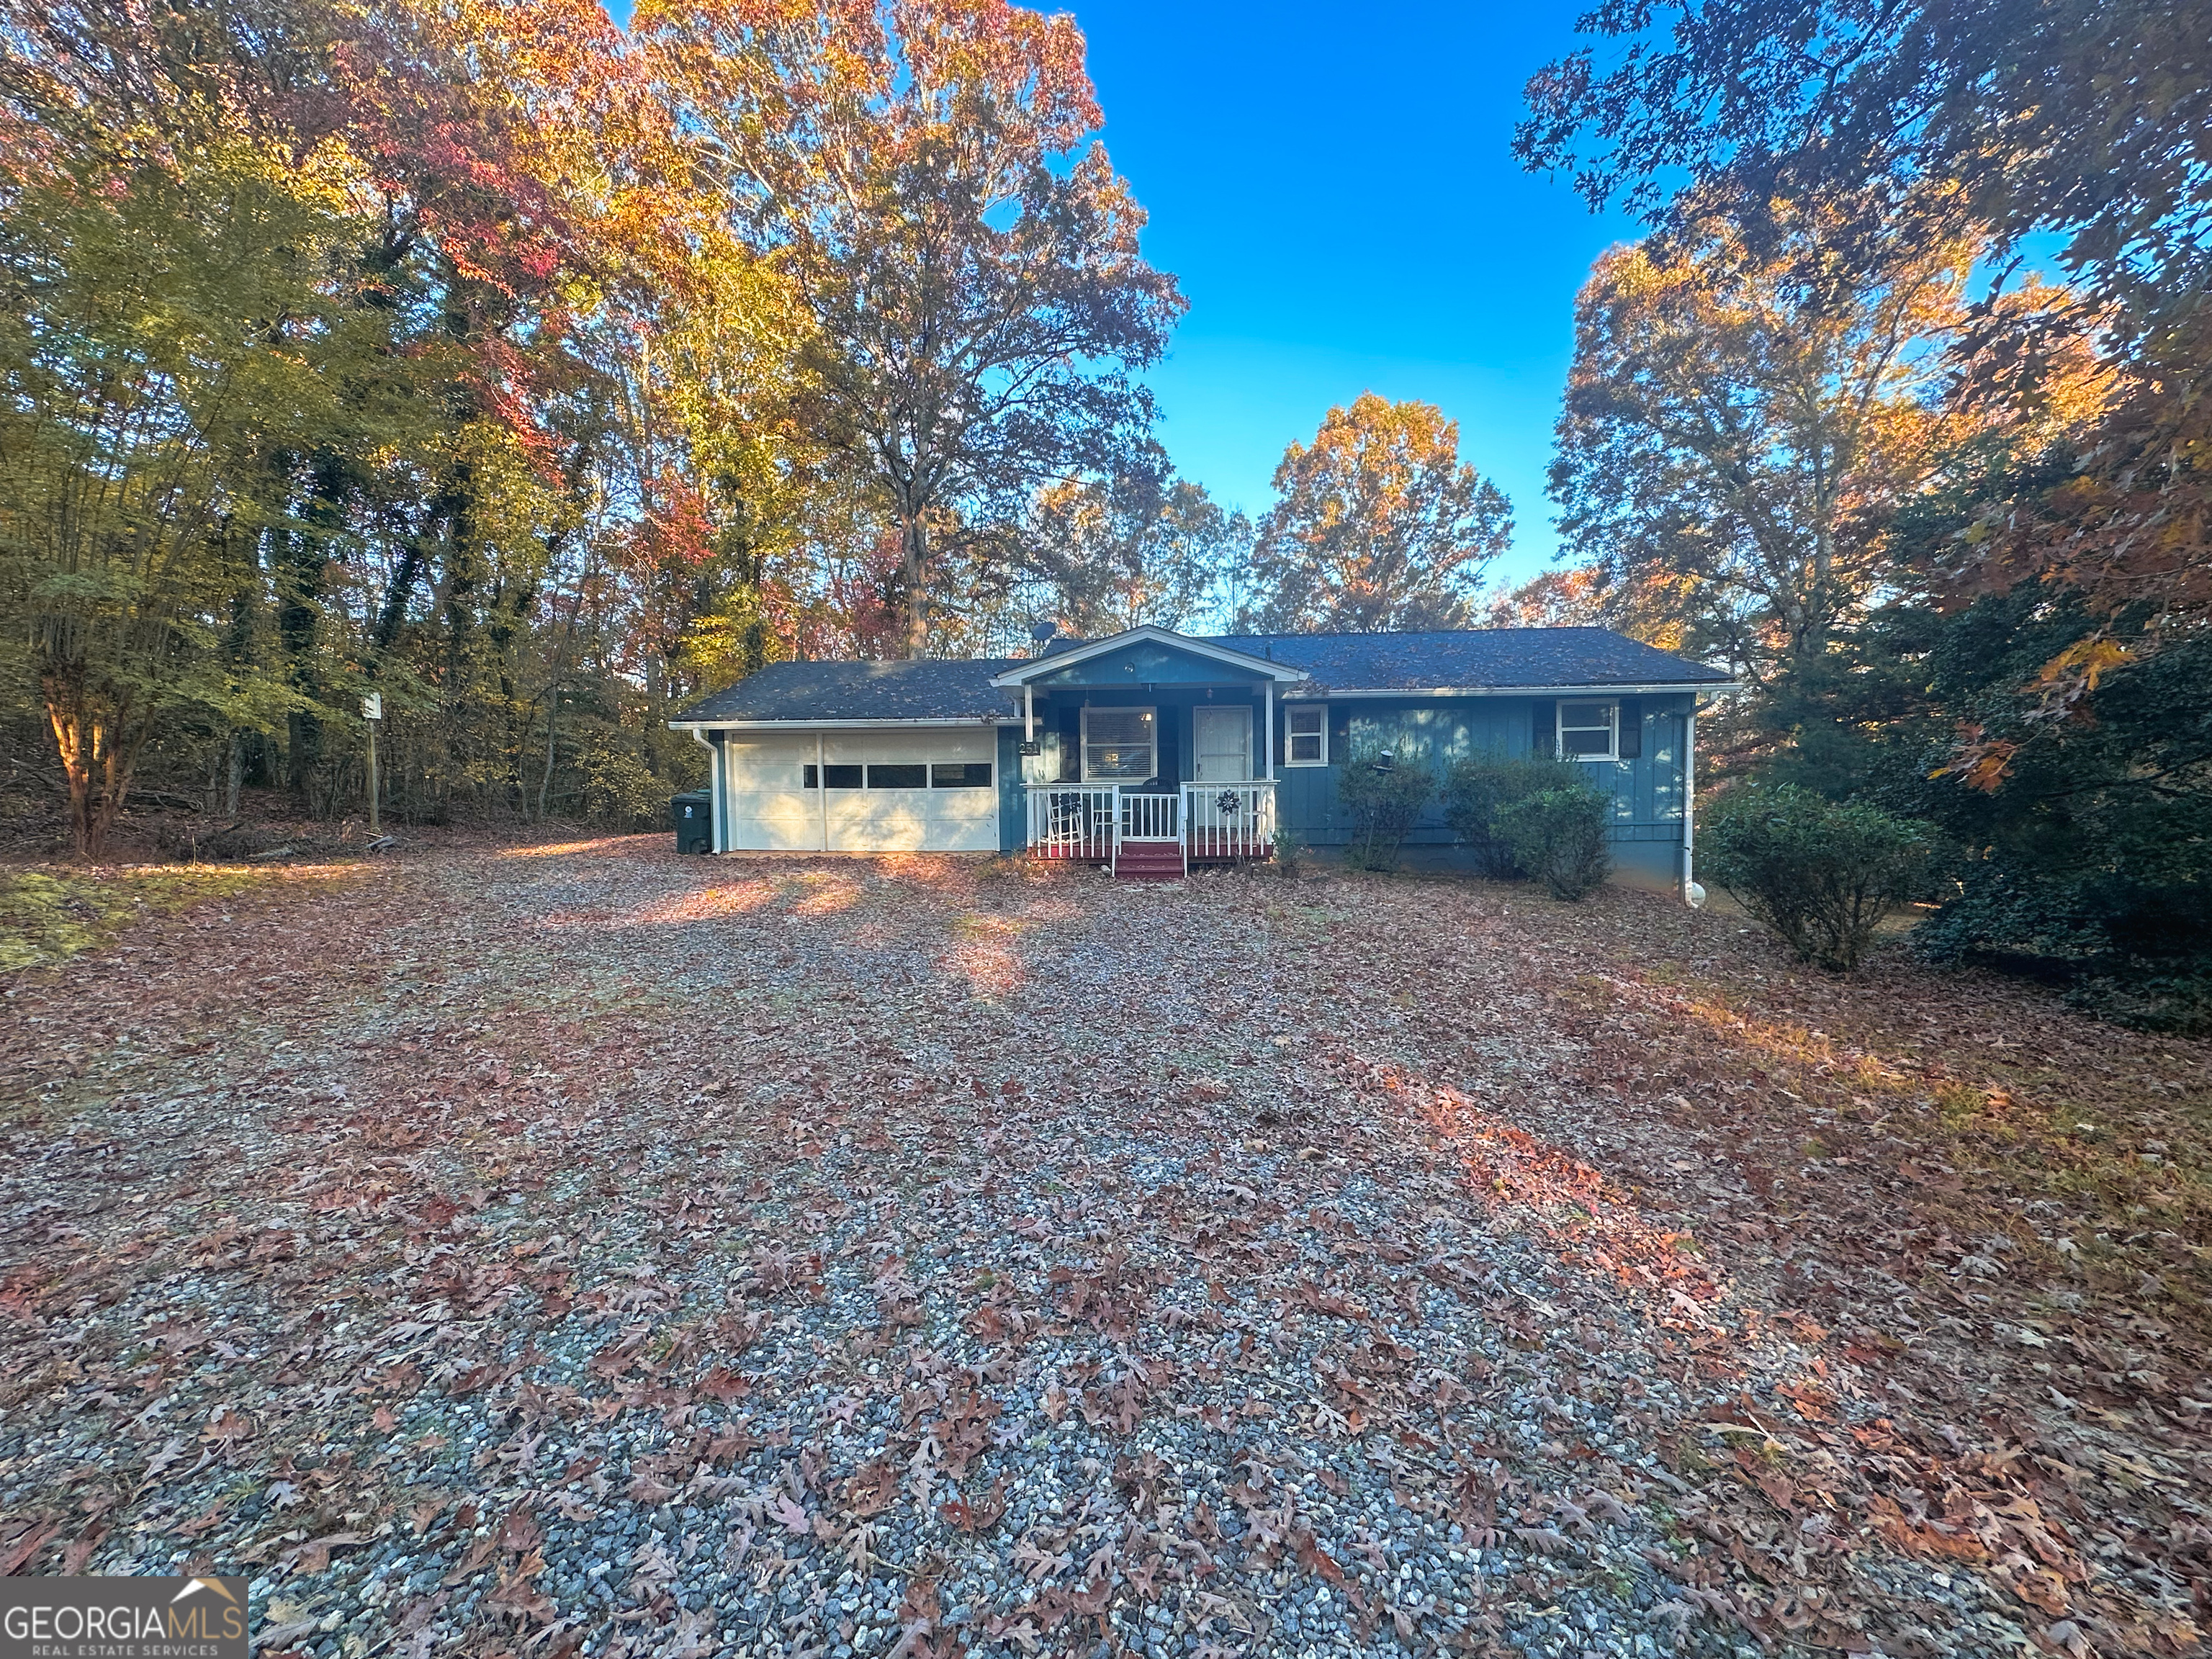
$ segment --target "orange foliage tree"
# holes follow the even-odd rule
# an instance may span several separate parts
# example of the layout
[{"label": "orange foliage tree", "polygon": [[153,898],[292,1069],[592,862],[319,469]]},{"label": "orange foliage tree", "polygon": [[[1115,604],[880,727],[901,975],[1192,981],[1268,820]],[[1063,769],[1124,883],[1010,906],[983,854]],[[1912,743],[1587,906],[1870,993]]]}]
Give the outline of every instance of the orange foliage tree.
[{"label": "orange foliage tree", "polygon": [[647,0],[634,18],[656,86],[686,125],[692,173],[721,190],[732,234],[776,257],[802,292],[812,323],[799,394],[806,423],[899,532],[906,652],[918,654],[929,639],[933,598],[953,587],[953,562],[1001,565],[1013,555],[1019,514],[1036,487],[1056,477],[1125,472],[1144,458],[1151,398],[1133,376],[1158,356],[1183,301],[1138,249],[1145,215],[1091,135],[1101,121],[1075,24],[993,0],[917,0],[820,7],[785,0]]},{"label": "orange foliage tree", "polygon": [[1251,563],[1254,593],[1247,622],[1268,629],[1365,631],[1466,627],[1486,565],[1511,543],[1511,508],[1504,494],[1458,457],[1458,427],[1433,405],[1412,400],[1394,404],[1370,392],[1326,414],[1312,445],[1290,445],[1273,477],[1279,500],[1261,520]]}]

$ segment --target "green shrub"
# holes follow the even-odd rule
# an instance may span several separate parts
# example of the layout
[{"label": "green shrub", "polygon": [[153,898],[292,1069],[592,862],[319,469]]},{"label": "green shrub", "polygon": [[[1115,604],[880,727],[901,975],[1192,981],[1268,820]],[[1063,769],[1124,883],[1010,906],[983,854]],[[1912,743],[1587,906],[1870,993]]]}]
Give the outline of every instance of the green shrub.
[{"label": "green shrub", "polygon": [[1856,969],[1881,920],[1894,905],[1921,890],[1930,866],[1931,841],[1926,824],[1895,817],[1869,805],[1833,803],[1796,786],[1743,786],[1725,795],[1699,838],[1700,867],[1758,920],[1789,944],[1801,959],[1845,974]]},{"label": "green shrub", "polygon": [[1554,898],[1576,902],[1605,881],[1611,867],[1606,837],[1611,797],[1577,776],[1560,787],[1542,789],[1499,805],[1492,817],[1493,833],[1518,868],[1543,882]]},{"label": "green shrub", "polygon": [[590,732],[583,741],[578,760],[583,775],[583,805],[591,821],[625,829],[658,827],[665,822],[668,799],[679,787],[656,775],[623,732],[605,728]]},{"label": "green shrub", "polygon": [[1345,858],[1348,866],[1381,871],[1395,869],[1403,840],[1436,791],[1436,779],[1425,765],[1397,763],[1390,752],[1370,747],[1355,750],[1340,773],[1340,793],[1354,820],[1354,835]]},{"label": "green shrub", "polygon": [[1489,750],[1456,762],[1445,778],[1443,790],[1444,815],[1456,839],[1470,848],[1480,872],[1497,879],[1516,879],[1528,874],[1495,828],[1496,814],[1505,805],[1549,790],[1587,787],[1587,779],[1577,763],[1541,756],[1516,756]]},{"label": "green shrub", "polygon": [[2083,869],[2087,859],[2079,846],[2066,849],[2075,863],[2027,860],[2014,848],[1996,848],[1961,863],[1955,887],[1940,912],[1913,932],[1916,951],[1936,962],[1974,963],[2063,984],[2068,1001],[2096,1016],[2142,1029],[2196,1036],[2212,1036],[2212,883],[2201,878],[2202,837],[2171,823],[2167,845],[2150,844],[2158,824],[2151,822],[2104,835],[2091,845],[2122,867]]}]

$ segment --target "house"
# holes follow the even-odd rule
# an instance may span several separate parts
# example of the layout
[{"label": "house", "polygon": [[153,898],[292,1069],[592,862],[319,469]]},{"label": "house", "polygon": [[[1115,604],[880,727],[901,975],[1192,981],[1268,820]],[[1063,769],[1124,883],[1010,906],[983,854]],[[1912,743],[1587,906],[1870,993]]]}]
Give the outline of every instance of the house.
[{"label": "house", "polygon": [[[780,662],[696,703],[672,723],[710,748],[714,850],[1018,852],[1103,865],[1118,875],[1181,876],[1192,864],[1267,858],[1277,827],[1319,852],[1345,846],[1352,831],[1337,787],[1352,755],[1388,750],[1394,764],[1445,769],[1455,758],[1484,750],[1569,756],[1613,796],[1613,853],[1619,874],[1642,885],[1687,888],[1695,721],[1699,696],[1734,689],[1728,675],[1599,628],[1530,628],[1428,632],[1196,637],[1145,626],[1100,641],[1051,641],[1026,659]],[[1412,860],[1450,861],[1455,852],[1439,807],[1431,806],[1408,838]]]}]

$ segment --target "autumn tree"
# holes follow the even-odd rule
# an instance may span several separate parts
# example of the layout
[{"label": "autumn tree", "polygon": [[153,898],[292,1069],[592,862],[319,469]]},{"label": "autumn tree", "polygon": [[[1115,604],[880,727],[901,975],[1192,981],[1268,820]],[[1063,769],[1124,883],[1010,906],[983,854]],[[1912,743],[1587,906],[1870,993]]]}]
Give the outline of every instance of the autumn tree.
[{"label": "autumn tree", "polygon": [[[2065,261],[2100,297],[2122,301],[2142,326],[2174,324],[2202,309],[2212,277],[2203,201],[2212,134],[2212,12],[2199,0],[1911,0],[1895,5],[1871,0],[1720,0],[1720,3],[1601,8],[1583,18],[1581,30],[1614,46],[1605,68],[1592,46],[1566,54],[1532,76],[1515,151],[1528,167],[1568,173],[1591,204],[1664,215],[1721,191],[1741,204],[1859,198],[1877,183],[1888,200],[1937,205],[1954,186],[1976,219],[2008,240],[2042,229],[2066,234]],[[1888,234],[1871,214],[1860,225],[1877,242]]]},{"label": "autumn tree", "polygon": [[1278,500],[1261,521],[1252,561],[1253,598],[1240,624],[1281,631],[1446,629],[1468,626],[1486,564],[1511,543],[1511,508],[1503,493],[1459,458],[1457,425],[1434,405],[1414,401],[1392,403],[1368,392],[1346,406],[1331,408],[1310,445],[1291,444],[1273,477]]},{"label": "autumn tree", "polygon": [[229,672],[208,647],[233,595],[250,591],[250,547],[282,510],[258,495],[267,434],[328,429],[335,415],[318,370],[331,343],[316,333],[331,320],[317,292],[318,259],[332,249],[334,224],[294,179],[237,149],[197,155],[189,167],[141,169],[121,197],[103,193],[95,180],[65,177],[15,193],[0,228],[0,289],[7,295],[0,343],[0,582],[16,649],[38,689],[67,787],[72,847],[79,858],[98,858],[155,723],[188,702],[239,716],[280,710],[291,701],[280,682]]},{"label": "autumn tree", "polygon": [[1603,564],[1585,563],[1550,569],[1489,596],[1481,608],[1482,625],[1492,627],[1606,627],[1672,653],[1691,650],[1685,592],[1694,584],[1682,575],[1647,567],[1624,575]]},{"label": "autumn tree", "polygon": [[653,0],[635,14],[665,94],[696,135],[696,166],[726,190],[733,224],[784,258],[812,312],[816,332],[808,359],[814,428],[872,491],[899,535],[906,651],[919,655],[928,640],[933,599],[957,560],[998,563],[1012,555],[1020,513],[1037,489],[1056,479],[1126,471],[1140,455],[1152,404],[1133,374],[1157,359],[1182,304],[1171,279],[1145,263],[1137,242],[1145,216],[1091,134],[1101,122],[1075,23],[992,0],[900,0],[893,5],[811,8],[755,0]]},{"label": "autumn tree", "polygon": [[[1816,203],[1851,204],[1844,257],[1867,273],[1887,263],[1901,209],[1938,239],[1969,224],[1986,229],[2001,256],[2038,231],[2062,238],[2061,260],[2094,320],[2043,312],[2059,349],[2093,327],[2116,370],[2112,394],[2060,481],[2014,501],[1995,501],[1952,569],[1954,601],[2023,586],[2068,587],[2098,620],[2039,675],[2047,714],[2077,707],[2101,676],[2212,619],[2212,221],[2203,210],[2212,164],[2212,12],[2202,0],[1911,0],[1895,5],[1862,0],[1723,0],[1716,4],[1599,8],[1581,26],[1607,47],[1582,46],[1533,76],[1516,150],[1529,167],[1569,173],[1594,207],[1616,202],[1677,228],[1719,203],[1731,206],[1756,240],[1785,234],[1775,219]],[[1981,343],[2013,344],[2031,363],[2042,346],[2033,332],[2000,320]]]},{"label": "autumn tree", "polygon": [[1690,650],[1719,652],[1762,681],[1818,662],[1884,574],[1888,526],[1899,506],[2003,428],[1996,413],[1953,397],[1953,346],[1972,323],[1967,286],[1980,245],[1969,237],[1899,254],[1875,281],[1834,254],[1823,216],[1808,214],[1781,244],[1755,245],[1734,221],[1714,215],[1680,235],[1616,248],[1601,258],[1577,302],[1577,343],[1550,479],[1567,554],[1601,571],[1623,610],[1656,603],[1676,612]]},{"label": "autumn tree", "polygon": [[214,649],[217,629],[257,592],[258,548],[296,523],[265,465],[273,442],[313,442],[347,423],[335,384],[369,344],[325,277],[353,235],[347,169],[301,122],[289,73],[322,48],[312,18],[273,9],[255,32],[234,18],[165,10],[146,17],[59,5],[12,15],[0,52],[0,591],[5,591],[9,668],[33,687],[64,782],[73,851],[96,859],[156,725],[184,710],[265,722],[298,703],[289,685]]},{"label": "autumn tree", "polygon": [[652,206],[655,114],[624,73],[619,38],[599,9],[558,0],[493,7],[275,1],[248,11],[194,1],[112,9],[61,3],[12,10],[0,61],[0,118],[8,127],[0,222],[10,294],[3,543],[26,679],[43,684],[60,763],[88,852],[126,797],[133,760],[155,727],[228,746],[234,799],[245,736],[306,809],[326,813],[359,782],[353,694],[372,681],[387,690],[389,772],[410,787],[499,784],[517,802],[532,702],[545,690],[532,659],[540,599],[592,562],[575,558],[607,489],[611,429],[605,377],[575,349],[580,319],[605,311],[612,280],[602,227],[644,243],[666,216]]},{"label": "autumn tree", "polygon": [[1186,630],[1211,605],[1224,571],[1248,556],[1253,532],[1243,514],[1224,511],[1200,486],[1182,479],[1162,480],[1149,469],[1133,477],[1054,484],[1039,493],[1026,533],[1026,597],[1070,636],[1095,637],[1145,625]]}]

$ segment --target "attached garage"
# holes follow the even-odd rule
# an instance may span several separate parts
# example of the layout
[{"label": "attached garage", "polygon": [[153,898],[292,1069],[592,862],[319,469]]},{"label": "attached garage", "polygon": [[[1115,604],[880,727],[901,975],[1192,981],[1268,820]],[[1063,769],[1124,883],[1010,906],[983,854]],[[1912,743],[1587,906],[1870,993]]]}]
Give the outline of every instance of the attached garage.
[{"label": "attached garage", "polygon": [[712,749],[715,850],[856,853],[999,851],[1008,816],[1008,779],[1000,776],[1000,732],[1019,725],[1018,706],[990,681],[1006,659],[787,662],[771,665],[695,706],[672,724]]},{"label": "attached garage", "polygon": [[862,853],[998,850],[1000,841],[994,728],[852,731],[726,736],[722,746],[727,850],[805,850]]}]

